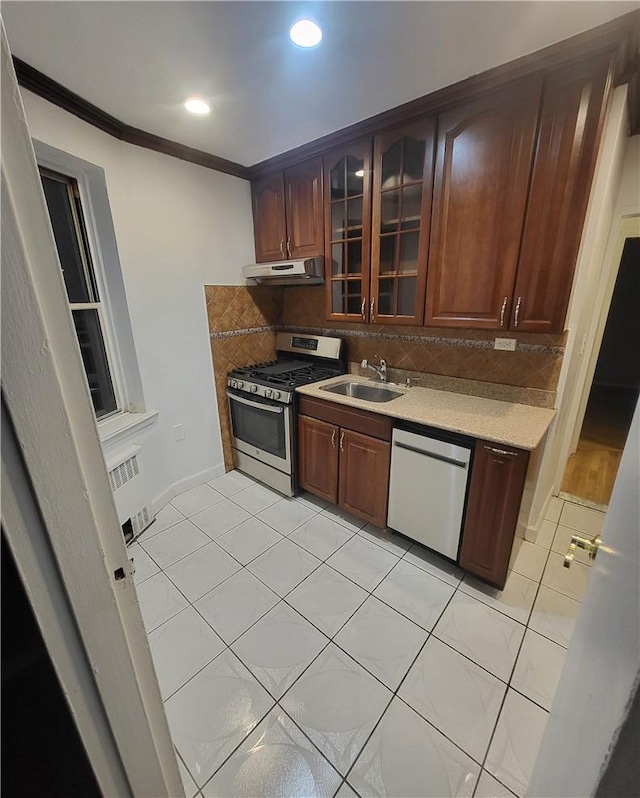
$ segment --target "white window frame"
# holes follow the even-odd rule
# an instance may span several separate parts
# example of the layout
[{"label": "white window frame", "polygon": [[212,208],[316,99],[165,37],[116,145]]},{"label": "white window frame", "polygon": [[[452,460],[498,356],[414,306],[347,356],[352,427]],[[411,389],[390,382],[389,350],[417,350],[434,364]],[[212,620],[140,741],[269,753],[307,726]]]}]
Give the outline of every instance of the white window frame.
[{"label": "white window frame", "polygon": [[70,309],[97,308],[118,409],[96,419],[102,439],[113,437],[114,430],[125,431],[132,424],[150,421],[157,413],[147,413],[135,348],[124,284],[108,196],[104,170],[96,165],[37,140],[32,140],[38,166],[74,179],[77,183],[94,275],[100,299],[100,303],[69,303]]}]

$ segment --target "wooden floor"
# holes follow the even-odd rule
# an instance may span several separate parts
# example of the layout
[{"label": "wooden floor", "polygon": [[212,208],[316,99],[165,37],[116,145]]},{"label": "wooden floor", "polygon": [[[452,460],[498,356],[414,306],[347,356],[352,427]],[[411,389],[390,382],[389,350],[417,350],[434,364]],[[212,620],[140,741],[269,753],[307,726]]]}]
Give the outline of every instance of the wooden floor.
[{"label": "wooden floor", "polygon": [[594,386],[591,393],[576,452],[569,458],[562,483],[561,492],[598,506],[608,506],[638,394],[627,391],[617,391]]}]

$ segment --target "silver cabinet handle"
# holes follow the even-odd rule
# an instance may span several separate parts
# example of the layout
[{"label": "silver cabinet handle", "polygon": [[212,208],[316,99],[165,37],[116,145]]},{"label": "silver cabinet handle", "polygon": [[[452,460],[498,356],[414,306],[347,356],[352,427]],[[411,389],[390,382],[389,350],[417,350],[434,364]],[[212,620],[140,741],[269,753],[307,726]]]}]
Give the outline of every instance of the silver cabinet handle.
[{"label": "silver cabinet handle", "polygon": [[517,452],[514,452],[501,449],[488,446],[484,445],[485,450],[501,455],[513,457],[517,457]]},{"label": "silver cabinet handle", "polygon": [[281,240],[280,243],[280,248],[281,254],[283,258],[286,257],[285,252],[285,246],[284,248],[285,243],[284,240]]},{"label": "silver cabinet handle", "polygon": [[522,296],[519,296],[517,300],[517,301],[514,314],[514,326],[517,327],[519,322],[519,313],[522,300]]},{"label": "silver cabinet handle", "polygon": [[286,245],[288,256],[291,257],[291,248],[290,244],[291,240],[290,238],[287,238]]},{"label": "silver cabinet handle", "polygon": [[341,433],[339,444],[339,447],[340,451],[344,451],[343,444],[344,437],[345,433],[343,430]]},{"label": "silver cabinet handle", "polygon": [[370,319],[372,322],[375,318],[374,307],[375,309],[375,297],[371,300],[370,309]]},{"label": "silver cabinet handle", "polygon": [[500,327],[503,327],[504,323],[504,318],[507,302],[507,296],[505,296],[501,307],[500,316]]},{"label": "silver cabinet handle", "polygon": [[364,322],[366,319],[366,307],[367,301],[366,297],[362,299],[361,310],[361,315]]},{"label": "silver cabinet handle", "polygon": [[334,428],[332,432],[331,441],[331,445],[335,450],[335,443],[336,433],[336,429]]}]

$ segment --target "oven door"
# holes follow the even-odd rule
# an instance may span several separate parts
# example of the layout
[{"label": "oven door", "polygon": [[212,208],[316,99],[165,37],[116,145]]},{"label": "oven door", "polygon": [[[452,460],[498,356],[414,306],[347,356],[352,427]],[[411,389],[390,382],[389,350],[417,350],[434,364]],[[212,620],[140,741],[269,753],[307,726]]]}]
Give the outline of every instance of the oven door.
[{"label": "oven door", "polygon": [[227,391],[231,424],[232,446],[262,462],[288,474],[292,473],[291,435],[292,431],[292,407],[258,397],[249,397],[245,394]]}]

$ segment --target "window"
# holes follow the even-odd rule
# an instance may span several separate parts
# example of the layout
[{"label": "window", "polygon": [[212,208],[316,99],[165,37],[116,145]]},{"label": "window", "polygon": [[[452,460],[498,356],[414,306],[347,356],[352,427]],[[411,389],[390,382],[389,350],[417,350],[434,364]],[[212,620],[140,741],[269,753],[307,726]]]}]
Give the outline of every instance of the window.
[{"label": "window", "polygon": [[77,182],[74,178],[41,168],[40,173],[71,310],[94,409],[98,420],[120,410],[108,354],[108,347],[104,332],[105,326],[105,316],[89,246],[85,221]]}]

